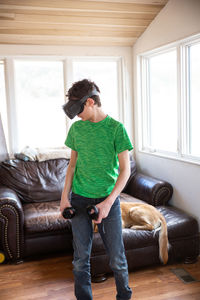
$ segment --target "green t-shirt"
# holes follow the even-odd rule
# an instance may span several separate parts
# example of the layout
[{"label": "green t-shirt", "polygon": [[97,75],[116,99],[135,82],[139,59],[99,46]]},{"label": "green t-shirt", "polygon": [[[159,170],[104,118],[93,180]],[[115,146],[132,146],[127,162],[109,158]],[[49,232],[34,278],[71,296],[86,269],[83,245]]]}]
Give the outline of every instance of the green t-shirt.
[{"label": "green t-shirt", "polygon": [[73,150],[77,151],[78,155],[72,185],[72,191],[75,193],[85,197],[94,198],[99,198],[108,196],[112,191],[115,185],[118,175],[119,162],[117,154],[126,150],[132,150],[133,148],[127,133],[122,123],[115,120],[108,115],[104,120],[96,123],[88,121],[78,121],[72,124],[65,142],[66,145]]}]

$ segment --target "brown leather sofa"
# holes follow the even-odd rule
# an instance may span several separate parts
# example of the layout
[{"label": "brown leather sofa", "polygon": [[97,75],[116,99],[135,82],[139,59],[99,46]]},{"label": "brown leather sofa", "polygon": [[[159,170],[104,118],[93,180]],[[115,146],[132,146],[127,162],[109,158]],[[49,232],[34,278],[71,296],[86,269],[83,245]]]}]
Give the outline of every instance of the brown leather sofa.
[{"label": "brown leather sofa", "polygon": [[[0,163],[0,250],[5,254],[6,260],[15,262],[38,255],[63,251],[72,253],[72,241],[71,222],[60,217],[59,206],[60,199],[69,160],[65,159],[54,159],[41,162],[35,161],[24,162],[23,160],[8,160]],[[169,253],[169,262],[183,260],[187,262],[193,262],[197,259],[199,252],[199,243],[198,224],[196,220],[192,217],[178,209],[168,204],[173,192],[172,186],[167,182],[153,178],[137,172],[135,161],[131,159],[131,175],[127,184],[121,196],[121,201],[143,201],[157,207],[163,214],[167,221],[170,246]],[[128,229],[123,229],[123,235],[129,269],[132,270],[138,267],[159,264],[158,237],[154,232]],[[91,256],[91,270],[93,278],[100,274],[111,272],[109,265],[107,256],[101,239],[98,233],[94,233],[93,246]]]}]

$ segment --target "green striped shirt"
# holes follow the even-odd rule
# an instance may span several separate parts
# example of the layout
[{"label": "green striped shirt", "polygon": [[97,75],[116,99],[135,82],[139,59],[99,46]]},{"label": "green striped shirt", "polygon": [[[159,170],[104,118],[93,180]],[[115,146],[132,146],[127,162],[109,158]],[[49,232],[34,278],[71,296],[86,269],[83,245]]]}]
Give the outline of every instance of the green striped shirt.
[{"label": "green striped shirt", "polygon": [[122,123],[115,120],[108,115],[104,120],[96,123],[88,121],[78,121],[72,124],[65,142],[66,145],[73,150],[77,151],[78,154],[75,171],[72,184],[72,191],[77,194],[91,198],[99,198],[108,196],[112,192],[118,177],[118,169],[119,167],[118,154],[126,150],[132,150],[133,148],[127,133]]}]

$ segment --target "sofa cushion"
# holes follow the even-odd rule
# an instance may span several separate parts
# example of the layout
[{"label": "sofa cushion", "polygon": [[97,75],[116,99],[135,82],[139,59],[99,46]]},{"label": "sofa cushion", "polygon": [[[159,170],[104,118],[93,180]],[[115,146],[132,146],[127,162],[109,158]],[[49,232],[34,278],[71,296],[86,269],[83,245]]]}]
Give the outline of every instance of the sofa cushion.
[{"label": "sofa cushion", "polygon": [[52,201],[50,202],[33,203],[25,204],[23,206],[24,212],[24,216],[25,232],[26,236],[38,234],[44,233],[49,235],[50,232],[54,233],[57,231],[61,232],[62,231],[67,231],[71,233],[71,223],[69,220],[65,220],[60,214],[60,201]]},{"label": "sofa cushion", "polygon": [[128,202],[141,203],[145,204],[147,203],[139,199],[125,193],[121,193],[120,196],[120,201],[123,202]]},{"label": "sofa cushion", "polygon": [[9,188],[15,191],[22,202],[27,203],[60,200],[64,184],[66,173],[67,168],[69,161],[68,159],[54,159],[41,162],[35,161],[31,161],[25,162],[21,160],[10,160],[0,163],[0,184]]},{"label": "sofa cushion", "polygon": [[[193,235],[198,232],[198,225],[197,220],[187,214],[179,209],[171,206],[159,206],[155,208],[157,208],[164,216],[167,223],[169,243],[172,241],[179,239],[184,239]],[[142,230],[135,230],[127,228],[123,228],[123,238],[126,251],[139,248],[143,248],[154,245],[158,245],[158,240],[159,232],[152,231]],[[92,256],[100,255],[105,253],[105,249],[99,233],[95,233],[93,239]],[[127,194],[123,193],[120,196],[120,201],[133,202],[139,202],[144,203],[144,202]]]}]

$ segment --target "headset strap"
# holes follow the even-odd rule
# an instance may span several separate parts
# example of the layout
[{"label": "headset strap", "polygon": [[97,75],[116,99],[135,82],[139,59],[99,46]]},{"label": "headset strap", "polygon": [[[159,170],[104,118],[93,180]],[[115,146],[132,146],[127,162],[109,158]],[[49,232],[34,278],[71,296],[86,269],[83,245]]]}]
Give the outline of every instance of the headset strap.
[{"label": "headset strap", "polygon": [[96,95],[97,97],[99,94],[99,92],[95,89],[93,89],[90,93],[82,98],[78,101],[80,105],[81,104],[82,104],[89,98]]}]

